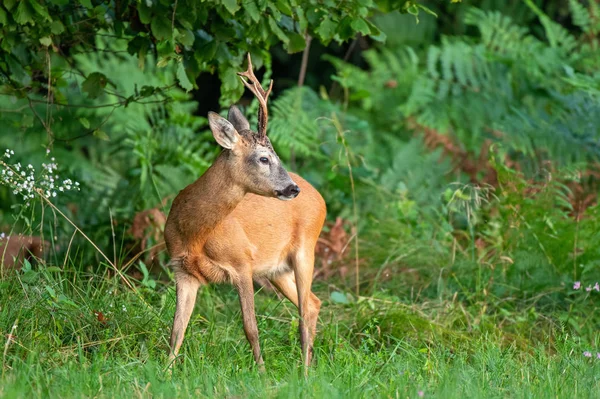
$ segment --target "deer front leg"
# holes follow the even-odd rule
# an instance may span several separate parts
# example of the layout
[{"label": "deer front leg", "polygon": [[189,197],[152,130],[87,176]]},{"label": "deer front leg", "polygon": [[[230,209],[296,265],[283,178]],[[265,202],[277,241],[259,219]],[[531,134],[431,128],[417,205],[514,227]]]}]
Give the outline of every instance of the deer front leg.
[{"label": "deer front leg", "polygon": [[244,332],[252,348],[254,358],[258,366],[260,371],[264,371],[264,364],[260,349],[258,328],[255,315],[254,296],[253,282],[251,276],[240,276],[240,278],[236,285],[239,295],[240,302],[243,321]]},{"label": "deer front leg", "polygon": [[184,338],[185,332],[195,305],[197,291],[201,284],[199,280],[193,276],[183,272],[176,272],[175,278],[176,280],[176,307],[173,324],[170,342],[170,346],[169,363],[172,364],[178,353]]}]

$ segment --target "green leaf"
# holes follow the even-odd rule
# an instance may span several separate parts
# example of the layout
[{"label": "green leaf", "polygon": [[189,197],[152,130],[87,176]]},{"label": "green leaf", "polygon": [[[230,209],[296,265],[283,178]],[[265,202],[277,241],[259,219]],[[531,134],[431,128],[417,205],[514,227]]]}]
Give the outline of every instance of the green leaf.
[{"label": "green leaf", "polygon": [[172,34],[172,29],[171,21],[164,16],[157,16],[152,19],[151,26],[152,33],[156,39],[161,40],[170,38]]},{"label": "green leaf", "polygon": [[351,17],[347,16],[342,19],[342,20],[339,25],[336,32],[339,39],[339,40],[344,41],[355,36],[355,31],[353,27],[351,26],[354,21]]},{"label": "green leaf", "polygon": [[295,9],[295,13],[299,27],[300,27],[300,31],[306,31],[308,26],[308,22],[304,12],[302,8],[300,7],[296,7]]},{"label": "green leaf", "polygon": [[107,133],[99,129],[97,129],[93,131],[93,136],[101,140],[106,141],[110,141],[110,138]]},{"label": "green leaf", "polygon": [[234,28],[227,24],[220,21],[215,21],[211,26],[212,34],[214,34],[215,38],[225,43],[230,42],[234,38],[236,33]]},{"label": "green leaf", "polygon": [[221,2],[225,7],[232,15],[236,13],[240,8],[241,7],[237,4],[237,0],[221,0]]},{"label": "green leaf", "polygon": [[369,21],[367,19],[367,22],[370,28],[371,32],[370,37],[374,40],[384,43],[387,39],[387,35],[376,26]]},{"label": "green leaf", "polygon": [[144,97],[148,97],[154,94],[156,90],[156,88],[152,86],[144,85],[140,90],[140,96]]},{"label": "green leaf", "polygon": [[189,30],[185,29],[181,31],[180,31],[178,35],[176,40],[178,41],[185,46],[192,46],[194,42],[195,38],[193,33]]},{"label": "green leaf", "polygon": [[88,119],[84,117],[80,117],[82,118],[79,118],[79,122],[85,127],[83,128],[89,129],[90,127],[90,123]]},{"label": "green leaf", "polygon": [[244,4],[244,10],[252,20],[253,22],[257,23],[259,22],[261,18],[261,14],[255,2],[253,1],[248,1],[248,3]]},{"label": "green leaf", "polygon": [[94,72],[88,76],[86,80],[82,83],[82,90],[87,93],[90,99],[94,99],[101,95],[108,82],[107,77],[103,74],[98,72]]},{"label": "green leaf", "polygon": [[145,1],[141,1],[138,5],[138,15],[140,19],[140,20],[143,24],[147,24],[151,22],[151,18],[152,14],[151,9],[147,6]]},{"label": "green leaf", "polygon": [[292,33],[289,37],[289,42],[287,45],[287,49],[288,53],[294,53],[302,51],[306,47],[306,43],[305,38],[301,35],[297,33]]},{"label": "green leaf", "polygon": [[35,24],[33,17],[34,12],[30,5],[28,1],[20,1],[18,6],[15,12],[14,17],[15,20],[18,24],[23,25],[27,23]]},{"label": "green leaf", "polygon": [[40,37],[39,41],[41,44],[47,47],[51,46],[52,44],[52,39],[50,37],[46,36],[41,38]]},{"label": "green leaf", "polygon": [[0,9],[0,25],[6,25],[8,22],[8,20],[6,12],[1,6]]},{"label": "green leaf", "polygon": [[369,26],[366,21],[362,18],[358,18],[353,21],[352,20],[351,26],[355,31],[359,32],[365,36],[369,35],[371,32]]},{"label": "green leaf", "polygon": [[274,34],[282,41],[286,44],[288,43],[290,39],[288,37],[284,31],[280,28],[275,20],[271,17],[269,17],[268,20],[269,26]]},{"label": "green leaf", "polygon": [[49,14],[47,8],[42,5],[35,0],[29,0],[30,3],[33,9],[38,14],[43,17],[44,20],[48,21],[52,21],[52,19]]},{"label": "green leaf", "polygon": [[14,6],[17,2],[17,0],[4,0],[4,5],[9,12]]},{"label": "green leaf", "polygon": [[176,75],[178,80],[181,87],[188,92],[193,89],[193,85],[192,83],[187,76],[183,62],[180,62],[177,69]]},{"label": "green leaf", "polygon": [[335,291],[330,294],[331,301],[338,304],[349,304],[350,302],[347,297],[344,293],[337,291]]},{"label": "green leaf", "polygon": [[91,0],[80,0],[80,3],[85,7],[88,9],[92,9],[93,7]]},{"label": "green leaf", "polygon": [[63,33],[65,29],[65,28],[61,21],[57,20],[54,20],[51,25],[51,32],[56,35],[59,35]]},{"label": "green leaf", "polygon": [[288,16],[292,16],[292,9],[288,0],[276,0],[276,5],[279,11]]},{"label": "green leaf", "polygon": [[330,40],[334,36],[336,28],[337,28],[337,23],[332,20],[333,19],[327,18],[319,25],[319,28],[317,29],[317,33],[321,38],[322,40],[326,41]]},{"label": "green leaf", "polygon": [[63,272],[61,271],[63,270],[58,267],[54,266],[50,266],[43,269],[47,272],[54,273]]}]

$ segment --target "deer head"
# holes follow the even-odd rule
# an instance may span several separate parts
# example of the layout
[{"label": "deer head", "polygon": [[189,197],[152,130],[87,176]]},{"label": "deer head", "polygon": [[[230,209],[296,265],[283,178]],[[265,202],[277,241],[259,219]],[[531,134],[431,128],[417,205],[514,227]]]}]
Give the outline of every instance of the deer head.
[{"label": "deer head", "polygon": [[225,149],[225,155],[231,178],[247,192],[269,197],[275,197],[281,200],[289,200],[294,198],[299,194],[300,190],[283,167],[266,134],[268,118],[267,101],[273,85],[272,80],[268,90],[264,91],[253,72],[251,60],[248,53],[248,71],[238,73],[243,83],[257,98],[259,102],[258,121],[258,132],[251,131],[248,121],[236,106],[231,106],[227,119],[213,112],[209,112],[208,117],[210,127],[214,137],[218,144]]}]

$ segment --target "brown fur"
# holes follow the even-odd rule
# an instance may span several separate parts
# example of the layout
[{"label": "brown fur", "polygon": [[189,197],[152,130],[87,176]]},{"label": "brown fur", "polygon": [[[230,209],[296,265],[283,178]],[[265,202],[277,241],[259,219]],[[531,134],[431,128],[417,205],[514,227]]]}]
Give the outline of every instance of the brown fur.
[{"label": "brown fur", "polygon": [[[254,310],[253,277],[264,276],[299,308],[301,318],[300,329],[302,348],[306,366],[310,363],[320,301],[311,291],[314,262],[314,249],[326,216],[326,207],[323,198],[312,186],[298,175],[288,174],[301,191],[297,198],[286,201],[274,198],[273,182],[250,170],[248,165],[256,151],[274,150],[254,139],[252,135],[242,134],[232,148],[223,152],[203,176],[180,192],[174,201],[165,228],[165,239],[175,273],[177,286],[177,306],[171,339],[171,360],[177,355],[194,306],[197,288],[204,283],[232,283],[239,292],[245,332],[253,351],[256,362],[262,367],[262,363]],[[219,142],[219,131],[212,130]],[[273,151],[274,161],[279,161]]]},{"label": "brown fur", "polygon": [[24,261],[26,260],[30,261],[40,259],[43,257],[44,250],[49,248],[49,242],[43,240],[39,237],[33,236],[13,235],[0,240],[0,263],[5,270],[10,269],[20,269],[22,266]]}]

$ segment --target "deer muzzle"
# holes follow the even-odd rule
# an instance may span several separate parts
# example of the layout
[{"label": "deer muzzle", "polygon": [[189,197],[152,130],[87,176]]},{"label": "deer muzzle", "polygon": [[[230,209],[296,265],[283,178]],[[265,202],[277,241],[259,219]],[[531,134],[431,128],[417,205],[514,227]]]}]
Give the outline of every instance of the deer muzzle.
[{"label": "deer muzzle", "polygon": [[300,188],[294,183],[293,183],[289,185],[283,190],[276,190],[275,193],[278,199],[283,200],[290,200],[298,196],[300,192]]}]

